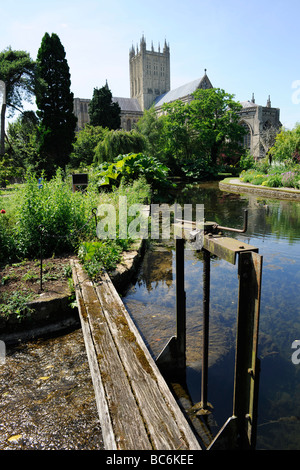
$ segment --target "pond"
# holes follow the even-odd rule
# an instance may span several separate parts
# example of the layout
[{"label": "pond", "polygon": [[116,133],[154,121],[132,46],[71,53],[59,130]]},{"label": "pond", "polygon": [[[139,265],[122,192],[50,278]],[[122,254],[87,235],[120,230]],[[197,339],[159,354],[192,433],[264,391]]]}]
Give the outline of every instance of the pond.
[{"label": "pond", "polygon": [[[248,209],[248,231],[244,234],[227,233],[227,235],[256,246],[263,257],[263,266],[258,355],[261,361],[258,414],[257,449],[300,449],[300,365],[292,363],[292,342],[300,338],[300,297],[299,293],[300,275],[300,202],[260,198],[253,195],[239,195],[221,191],[215,182],[180,188],[174,195],[174,202],[190,204],[204,204],[204,218],[229,227],[242,228],[244,209]],[[152,241],[136,278],[124,296],[123,301],[138,327],[154,357],[158,356],[171,336],[175,335],[175,253],[173,240]],[[211,265],[210,324],[208,391],[208,401],[214,406],[213,417],[220,428],[232,414],[232,398],[233,390],[238,279],[236,266],[215,257]],[[187,323],[187,357],[186,384],[193,403],[201,401],[201,332],[202,310],[202,254],[191,250],[185,250],[185,280]]]}]

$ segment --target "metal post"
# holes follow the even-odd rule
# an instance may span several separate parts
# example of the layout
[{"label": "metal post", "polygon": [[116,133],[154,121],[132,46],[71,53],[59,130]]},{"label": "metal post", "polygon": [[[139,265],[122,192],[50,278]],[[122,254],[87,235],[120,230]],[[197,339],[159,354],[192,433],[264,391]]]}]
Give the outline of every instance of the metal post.
[{"label": "metal post", "polygon": [[43,258],[43,233],[44,229],[42,225],[39,226],[40,238],[40,292],[44,291],[43,290],[43,272],[42,268]]},{"label": "metal post", "polygon": [[176,335],[172,336],[157,358],[156,363],[165,377],[177,377],[181,380],[185,377],[186,369],[186,296],[184,288],[184,239],[180,237],[175,237],[175,246],[176,250],[175,254],[176,264]]},{"label": "metal post", "polygon": [[176,337],[177,343],[178,365],[181,369],[185,369],[186,363],[186,304],[184,284],[184,246],[185,242],[183,238],[176,238],[176,306]]},{"label": "metal post", "polygon": [[210,253],[207,249],[203,249],[203,314],[202,337],[202,371],[201,394],[201,402],[203,410],[208,408],[207,396],[208,378],[208,358],[209,336],[209,315],[210,293]]},{"label": "metal post", "polygon": [[260,301],[262,266],[262,257],[257,253],[251,252],[239,253],[238,274],[239,278],[238,316],[237,321],[237,332],[235,374],[233,409],[233,415],[237,417],[237,428],[240,441],[239,444],[240,448],[254,448],[256,437],[257,412],[259,374],[259,362],[257,356]]}]

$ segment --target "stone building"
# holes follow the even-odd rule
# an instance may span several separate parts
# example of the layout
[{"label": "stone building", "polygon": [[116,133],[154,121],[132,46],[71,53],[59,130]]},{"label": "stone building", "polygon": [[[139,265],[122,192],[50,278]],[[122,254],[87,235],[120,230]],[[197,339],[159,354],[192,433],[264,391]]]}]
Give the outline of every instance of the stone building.
[{"label": "stone building", "polygon": [[153,103],[157,113],[159,115],[163,114],[163,108],[162,110],[163,105],[167,103],[171,103],[177,100],[180,100],[185,103],[189,103],[193,98],[192,94],[198,89],[204,89],[213,88],[213,87],[206,73],[206,68],[205,73],[203,77],[188,83],[175,89],[171,90],[155,99],[154,103]]},{"label": "stone building", "polygon": [[244,126],[247,132],[244,138],[244,145],[254,157],[256,159],[263,158],[273,144],[276,135],[280,129],[281,125],[280,118],[280,112],[279,108],[274,108],[271,106],[270,95],[265,106],[255,104],[254,94],[253,93],[251,101],[247,101],[241,102],[242,108],[239,114],[241,119],[240,123]]},{"label": "stone building", "polygon": [[[158,115],[162,114],[162,105],[178,100],[188,103],[192,100],[192,93],[200,88],[205,89],[213,87],[205,69],[203,77],[172,90],[170,86],[170,48],[165,41],[163,50],[154,51],[153,42],[151,50],[147,50],[146,41],[143,35],[139,47],[132,47],[129,52],[130,92],[130,98],[113,97],[113,101],[117,101],[121,109],[121,128],[128,131],[132,129],[143,114],[144,111],[154,106]],[[274,138],[281,126],[279,109],[271,107],[270,97],[268,98],[266,106],[256,105],[253,94],[251,101],[241,102],[242,108],[240,112],[241,123],[247,131],[243,144],[256,159],[264,157],[272,144]],[[74,98],[74,112],[78,119],[77,130],[81,129],[89,120],[88,109],[89,99]]]},{"label": "stone building", "polygon": [[153,104],[156,98],[170,91],[170,49],[165,40],[163,51],[160,51],[160,46],[158,47],[158,51],[155,51],[152,43],[151,51],[146,50],[146,42],[144,36],[143,36],[140,42],[140,50],[137,45],[136,52],[132,45],[129,55],[130,79],[130,96],[137,99],[140,105],[142,111],[149,109]]},{"label": "stone building", "polygon": [[76,129],[77,131],[83,128],[86,123],[87,125],[90,121],[88,110],[90,99],[88,99],[74,98],[73,110],[75,115],[77,118],[77,127]]}]

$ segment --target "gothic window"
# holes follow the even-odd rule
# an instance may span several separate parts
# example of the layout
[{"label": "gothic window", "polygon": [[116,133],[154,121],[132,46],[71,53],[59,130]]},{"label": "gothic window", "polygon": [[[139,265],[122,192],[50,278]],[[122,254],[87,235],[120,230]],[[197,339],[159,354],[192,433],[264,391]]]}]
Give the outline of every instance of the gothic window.
[{"label": "gothic window", "polygon": [[243,136],[243,140],[242,144],[244,148],[250,149],[251,147],[251,134],[250,127],[246,122],[242,122],[241,125],[245,128],[246,132],[247,133]]},{"label": "gothic window", "polygon": [[127,119],[127,123],[126,128],[127,131],[131,131],[132,126],[131,125],[131,120],[129,119]]}]

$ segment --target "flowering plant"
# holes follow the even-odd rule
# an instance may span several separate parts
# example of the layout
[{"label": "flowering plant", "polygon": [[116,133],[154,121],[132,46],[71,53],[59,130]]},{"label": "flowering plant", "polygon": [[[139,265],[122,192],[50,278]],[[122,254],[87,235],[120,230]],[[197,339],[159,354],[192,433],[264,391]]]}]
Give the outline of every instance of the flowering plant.
[{"label": "flowering plant", "polygon": [[282,186],[287,187],[294,187],[295,183],[295,173],[291,171],[289,171],[285,173],[282,173],[282,177],[281,182],[282,182]]}]

